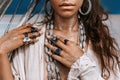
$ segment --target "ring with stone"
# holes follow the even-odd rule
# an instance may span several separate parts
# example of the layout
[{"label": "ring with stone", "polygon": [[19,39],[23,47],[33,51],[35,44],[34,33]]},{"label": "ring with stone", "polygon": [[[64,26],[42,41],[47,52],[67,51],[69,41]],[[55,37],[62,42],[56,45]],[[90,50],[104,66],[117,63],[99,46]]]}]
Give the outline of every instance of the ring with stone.
[{"label": "ring with stone", "polygon": [[55,51],[56,54],[59,55],[60,55],[61,49],[59,48],[58,47]]},{"label": "ring with stone", "polygon": [[57,36],[53,36],[51,40],[55,42],[59,41],[58,40]]},{"label": "ring with stone", "polygon": [[68,44],[66,43],[70,40],[67,39],[64,39],[64,44]]},{"label": "ring with stone", "polygon": [[32,40],[28,37],[28,33],[24,33],[24,37],[25,36],[23,40],[24,43],[27,44]]},{"label": "ring with stone", "polygon": [[36,30],[36,28],[34,27],[32,27],[30,28],[31,32],[35,32]]}]

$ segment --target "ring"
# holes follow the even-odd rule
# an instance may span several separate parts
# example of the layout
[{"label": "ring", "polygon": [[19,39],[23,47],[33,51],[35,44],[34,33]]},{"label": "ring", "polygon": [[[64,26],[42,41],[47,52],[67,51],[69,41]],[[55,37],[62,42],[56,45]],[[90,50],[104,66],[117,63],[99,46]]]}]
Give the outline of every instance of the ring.
[{"label": "ring", "polygon": [[32,33],[32,38],[36,38],[37,37],[35,33]]},{"label": "ring", "polygon": [[55,51],[56,54],[59,55],[60,55],[61,49],[59,48],[58,47]]},{"label": "ring", "polygon": [[25,37],[28,37],[28,33],[26,31],[24,34]]},{"label": "ring", "polygon": [[35,32],[36,30],[36,28],[34,27],[32,27],[30,28],[31,32]]},{"label": "ring", "polygon": [[70,40],[67,39],[64,39],[64,44],[68,44],[66,43]]},{"label": "ring", "polygon": [[23,42],[27,44],[32,40],[28,37],[25,37],[23,41]]},{"label": "ring", "polygon": [[27,44],[32,40],[28,37],[28,33],[24,33],[24,37],[25,36],[23,40],[24,43]]},{"label": "ring", "polygon": [[55,36],[53,36],[52,39],[52,41],[57,42],[58,40],[59,39]]}]

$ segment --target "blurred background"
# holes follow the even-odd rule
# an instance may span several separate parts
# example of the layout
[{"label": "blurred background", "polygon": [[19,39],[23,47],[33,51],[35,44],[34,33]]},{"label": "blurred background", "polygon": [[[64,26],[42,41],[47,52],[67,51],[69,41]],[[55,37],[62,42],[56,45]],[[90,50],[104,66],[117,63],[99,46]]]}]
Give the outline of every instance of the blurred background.
[{"label": "blurred background", "polygon": [[[111,14],[120,14],[120,0],[101,0],[101,4],[104,8],[106,10]],[[22,3],[22,4],[17,12],[17,14],[23,14],[25,12],[25,8],[26,8],[30,1],[31,0],[23,0]],[[15,9],[17,4],[20,0],[13,0],[11,5],[8,9],[6,13],[8,14],[12,14],[13,13]],[[44,5],[44,1],[46,0],[41,0],[41,4],[38,6],[41,7]]]},{"label": "blurred background", "polygon": [[[10,5],[7,10],[6,9],[5,15],[2,16],[2,19],[0,19],[0,36],[2,36],[5,30],[5,28],[6,30],[8,26],[12,28],[16,27],[17,26],[19,25],[17,23],[21,21],[22,20],[21,17],[23,18],[26,16],[24,16],[28,6],[31,1],[35,1],[33,0],[10,0],[12,1]],[[108,25],[109,25],[110,32],[113,37],[116,38],[117,41],[120,46],[120,0],[101,0],[101,4],[106,11],[109,12],[109,20],[104,23]],[[46,0],[39,0],[41,1],[37,3],[39,3],[34,10],[33,13],[38,13],[38,12],[40,13],[36,15],[32,18],[30,22],[34,22],[32,21],[34,20],[38,21],[43,17],[38,15],[41,13],[43,13],[42,6],[44,5],[44,1]],[[6,0],[0,0],[0,4],[4,1]],[[33,4],[31,5],[29,6],[33,6],[34,8],[34,4]],[[7,24],[10,23],[11,21],[12,25]],[[12,20],[10,19],[13,18]],[[29,16],[29,13],[28,14]],[[16,15],[13,15],[14,14]]]}]

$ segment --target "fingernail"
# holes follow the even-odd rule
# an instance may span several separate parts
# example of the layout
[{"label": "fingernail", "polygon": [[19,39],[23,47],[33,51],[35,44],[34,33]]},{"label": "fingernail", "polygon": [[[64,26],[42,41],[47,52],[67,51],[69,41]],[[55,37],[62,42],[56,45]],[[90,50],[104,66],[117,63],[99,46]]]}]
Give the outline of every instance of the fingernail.
[{"label": "fingernail", "polygon": [[40,36],[44,33],[39,33],[38,37],[39,36]]},{"label": "fingernail", "polygon": [[37,39],[32,43],[34,44],[40,40],[38,39]]},{"label": "fingernail", "polygon": [[42,34],[38,33],[38,37],[39,36]]},{"label": "fingernail", "polygon": [[49,44],[47,43],[49,42],[45,42],[45,45]]},{"label": "fingernail", "polygon": [[52,36],[48,35],[47,38],[50,39],[51,37]]},{"label": "fingernail", "polygon": [[53,54],[51,52],[47,52],[47,54],[51,56]]},{"label": "fingernail", "polygon": [[43,32],[41,31],[38,33],[43,34]]},{"label": "fingernail", "polygon": [[42,30],[40,29],[42,28],[38,27],[37,26],[38,30]]},{"label": "fingernail", "polygon": [[38,42],[40,40],[38,39],[35,41]]}]

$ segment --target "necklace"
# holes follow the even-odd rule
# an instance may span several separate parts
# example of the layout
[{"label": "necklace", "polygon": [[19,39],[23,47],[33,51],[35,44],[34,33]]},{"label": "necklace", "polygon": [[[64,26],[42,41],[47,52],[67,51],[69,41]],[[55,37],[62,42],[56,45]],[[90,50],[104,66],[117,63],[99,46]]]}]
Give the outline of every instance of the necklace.
[{"label": "necklace", "polygon": [[[47,67],[48,77],[47,75],[48,80],[62,80],[60,74],[60,70],[59,63],[50,56],[46,54],[46,59]],[[84,47],[85,49],[85,43],[86,39],[85,30],[83,26],[84,25],[79,25],[79,32],[78,30],[79,37],[79,41],[78,39],[79,43],[78,45],[84,50],[82,51],[85,51]],[[52,36],[53,34],[53,28],[54,30],[53,22],[50,22],[46,27],[46,31],[47,29],[46,33],[46,37],[48,36]],[[45,47],[45,53],[52,52],[49,48]],[[52,44],[51,45],[55,46],[51,41],[46,38],[45,41],[48,43]]]},{"label": "necklace", "polygon": [[84,53],[85,51],[86,41],[85,43],[86,39],[85,28],[84,29],[83,24],[82,24],[80,25],[79,26],[79,45],[83,50]]}]

